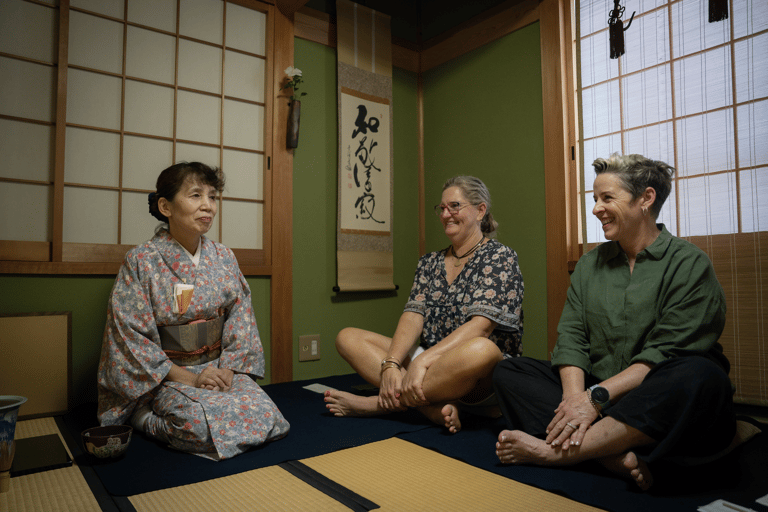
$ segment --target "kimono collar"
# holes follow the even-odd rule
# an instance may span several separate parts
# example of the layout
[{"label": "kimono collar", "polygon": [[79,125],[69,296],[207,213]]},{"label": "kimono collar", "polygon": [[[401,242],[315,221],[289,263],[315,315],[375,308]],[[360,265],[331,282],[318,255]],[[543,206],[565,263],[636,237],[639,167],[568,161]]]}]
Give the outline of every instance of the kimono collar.
[{"label": "kimono collar", "polygon": [[[663,257],[672,240],[672,236],[666,228],[664,224],[655,224],[660,231],[660,233],[654,242],[640,252],[640,254],[645,253],[652,259],[659,260]],[[612,241],[606,249],[605,257],[609,260],[623,253],[620,248],[618,242]]]},{"label": "kimono collar", "polygon": [[[162,228],[157,231],[151,242],[157,250],[168,267],[172,272],[182,283],[191,284],[195,283],[195,266],[185,250],[170,234],[166,229]],[[203,236],[200,243],[201,262],[204,249],[208,239]]]}]

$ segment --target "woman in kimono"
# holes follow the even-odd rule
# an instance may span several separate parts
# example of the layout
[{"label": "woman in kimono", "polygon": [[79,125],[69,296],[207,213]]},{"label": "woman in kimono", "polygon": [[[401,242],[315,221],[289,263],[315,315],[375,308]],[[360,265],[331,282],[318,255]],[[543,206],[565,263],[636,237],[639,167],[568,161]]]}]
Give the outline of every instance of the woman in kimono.
[{"label": "woman in kimono", "polygon": [[128,252],[112,290],[98,373],[98,419],[103,426],[131,422],[134,428],[179,450],[207,454],[216,459],[230,458],[265,442],[286,436],[290,426],[273,402],[253,379],[263,377],[265,366],[263,352],[252,308],[250,290],[230,249],[205,237],[217,212],[216,194],[223,190],[224,178],[220,170],[195,162],[176,164],[164,170],[157,180],[157,191],[149,196],[150,213],[163,222],[152,239]]}]

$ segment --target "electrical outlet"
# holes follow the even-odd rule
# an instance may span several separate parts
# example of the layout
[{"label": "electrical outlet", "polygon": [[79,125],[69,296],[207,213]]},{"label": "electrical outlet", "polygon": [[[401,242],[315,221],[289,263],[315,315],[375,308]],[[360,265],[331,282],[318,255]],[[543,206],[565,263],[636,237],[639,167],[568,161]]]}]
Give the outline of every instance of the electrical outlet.
[{"label": "electrical outlet", "polygon": [[320,359],[320,335],[305,335],[299,337],[299,361],[312,361]]}]

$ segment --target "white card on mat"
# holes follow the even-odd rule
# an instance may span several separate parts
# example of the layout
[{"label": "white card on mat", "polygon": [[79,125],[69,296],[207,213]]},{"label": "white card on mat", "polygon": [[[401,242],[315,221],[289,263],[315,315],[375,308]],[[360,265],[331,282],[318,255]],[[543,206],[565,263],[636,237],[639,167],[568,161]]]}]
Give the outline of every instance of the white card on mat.
[{"label": "white card on mat", "polygon": [[314,383],[309,385],[303,387],[303,388],[314,392],[322,394],[326,392],[324,391],[331,390],[335,389],[318,383]]}]

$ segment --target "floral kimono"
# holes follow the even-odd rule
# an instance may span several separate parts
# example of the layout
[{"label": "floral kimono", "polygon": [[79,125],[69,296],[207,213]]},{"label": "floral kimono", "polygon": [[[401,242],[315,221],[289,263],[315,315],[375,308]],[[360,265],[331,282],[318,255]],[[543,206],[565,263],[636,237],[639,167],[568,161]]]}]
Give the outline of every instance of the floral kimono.
[{"label": "floral kimono", "polygon": [[[122,424],[128,421],[136,408],[149,405],[161,423],[159,427],[147,429],[147,434],[169,442],[175,448],[191,452],[215,452],[220,459],[230,458],[264,442],[286,436],[290,426],[273,402],[252,377],[263,377],[265,365],[263,352],[252,308],[250,290],[230,249],[203,237],[199,264],[195,266],[183,248],[162,228],[151,240],[129,251],[119,272],[111,294],[98,374],[98,418],[102,425]],[[207,390],[164,380],[173,364],[161,346],[159,326],[175,326],[219,318],[223,320],[219,357],[208,362],[182,367],[197,374],[210,365],[235,371],[231,388],[227,392]],[[184,284],[193,286],[191,300],[180,309],[174,306],[175,290]]]}]

